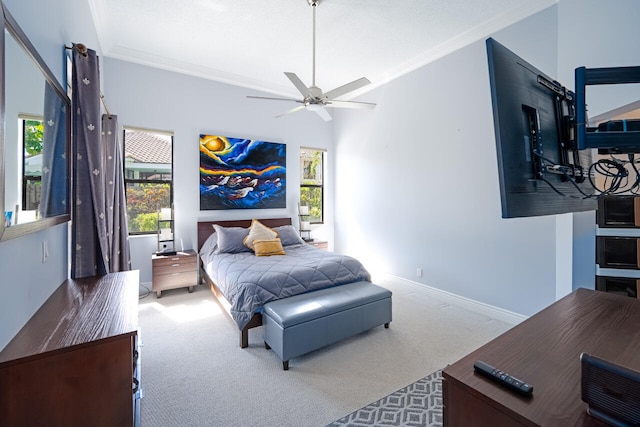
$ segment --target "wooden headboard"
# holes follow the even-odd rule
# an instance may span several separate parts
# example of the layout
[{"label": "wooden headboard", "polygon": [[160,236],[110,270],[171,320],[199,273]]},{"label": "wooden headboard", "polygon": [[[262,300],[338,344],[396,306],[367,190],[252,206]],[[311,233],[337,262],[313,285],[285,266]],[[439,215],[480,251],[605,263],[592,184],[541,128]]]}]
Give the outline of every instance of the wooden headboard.
[{"label": "wooden headboard", "polygon": [[[199,251],[208,237],[214,232],[213,225],[217,224],[224,227],[240,227],[249,228],[252,222],[252,219],[246,219],[244,220],[233,220],[211,221],[199,221],[197,233],[198,239],[198,251]],[[273,218],[263,219],[257,218],[263,225],[270,227],[275,227],[285,225],[292,225],[292,218]]]}]

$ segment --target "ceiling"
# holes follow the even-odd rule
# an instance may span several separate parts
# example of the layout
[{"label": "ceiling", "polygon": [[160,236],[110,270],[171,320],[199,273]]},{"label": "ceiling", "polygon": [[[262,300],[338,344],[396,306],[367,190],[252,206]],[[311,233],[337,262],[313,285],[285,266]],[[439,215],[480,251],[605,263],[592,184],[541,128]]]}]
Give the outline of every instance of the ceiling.
[{"label": "ceiling", "polygon": [[[97,31],[102,55],[284,96],[299,96],[298,92],[282,72],[294,72],[310,87],[312,81],[312,7],[304,0],[88,0]],[[554,4],[559,0],[321,0],[316,10],[316,85],[327,91],[364,76],[373,84],[350,95],[358,95],[398,77]]]}]

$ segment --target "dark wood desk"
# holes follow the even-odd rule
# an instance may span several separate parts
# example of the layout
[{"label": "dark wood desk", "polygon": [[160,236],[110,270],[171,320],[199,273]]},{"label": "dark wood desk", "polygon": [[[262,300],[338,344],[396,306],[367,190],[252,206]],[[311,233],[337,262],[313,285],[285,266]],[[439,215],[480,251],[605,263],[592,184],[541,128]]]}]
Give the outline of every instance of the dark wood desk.
[{"label": "dark wood desk", "polygon": [[[640,300],[598,291],[580,289],[570,294],[443,370],[444,426],[605,426],[586,413],[586,405],[581,399],[581,376],[580,353],[585,352],[640,372]],[[533,385],[534,390],[532,398],[520,397],[474,372],[473,363],[477,360],[482,360]]]}]

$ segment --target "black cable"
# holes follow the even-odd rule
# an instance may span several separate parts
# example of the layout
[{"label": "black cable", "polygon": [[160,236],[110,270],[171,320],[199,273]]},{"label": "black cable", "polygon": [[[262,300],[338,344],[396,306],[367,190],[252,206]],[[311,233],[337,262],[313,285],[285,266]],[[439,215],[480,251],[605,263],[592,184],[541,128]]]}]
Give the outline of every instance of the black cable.
[{"label": "black cable", "polygon": [[[558,169],[561,173],[578,191],[584,197],[580,197],[573,195],[569,195],[565,194],[560,191],[549,181],[543,177],[541,180],[549,185],[553,191],[564,197],[574,198],[581,199],[589,199],[595,196],[587,194],[583,191],[573,177],[568,174],[562,169]],[[534,155],[547,162],[554,166],[559,166],[552,161],[539,154],[540,153],[533,152]]]},{"label": "black cable", "polygon": [[[592,187],[604,195],[615,194],[619,192],[621,188],[625,188],[629,183],[624,181],[628,179],[628,172],[621,161],[617,159],[601,159],[589,166],[589,180]],[[605,183],[611,178],[611,183],[604,189],[599,188],[593,180],[595,173],[605,177]],[[615,170],[616,172],[612,174],[611,170]]]},{"label": "black cable", "polygon": [[[533,152],[534,155],[553,166],[560,168],[558,170],[577,190],[583,197],[563,193],[559,190],[548,180],[543,177],[539,178],[548,185],[556,193],[564,197],[582,199],[599,198],[604,196],[626,191],[632,191],[640,189],[640,171],[636,166],[633,154],[629,154],[629,161],[636,174],[636,179],[629,189],[628,187],[629,173],[625,166],[625,162],[618,159],[601,159],[589,166],[588,173],[589,182],[594,189],[600,193],[596,195],[586,194],[580,187],[573,177],[565,172],[562,166],[558,165],[554,162],[538,153]],[[605,177],[605,183],[609,183],[604,189],[599,188],[593,180],[594,174],[599,174]]]}]

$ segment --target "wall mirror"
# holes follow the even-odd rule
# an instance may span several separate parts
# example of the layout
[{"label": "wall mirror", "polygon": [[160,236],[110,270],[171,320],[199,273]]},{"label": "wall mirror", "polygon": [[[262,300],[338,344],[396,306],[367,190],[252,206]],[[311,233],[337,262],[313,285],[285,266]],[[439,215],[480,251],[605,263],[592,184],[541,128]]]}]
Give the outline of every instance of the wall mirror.
[{"label": "wall mirror", "polygon": [[2,81],[0,100],[3,127],[0,136],[0,150],[3,155],[0,164],[0,208],[4,215],[0,219],[0,241],[11,239],[70,220],[70,157],[71,138],[70,101],[60,84],[4,5],[2,3],[3,25],[0,44],[3,66],[0,70]]}]

